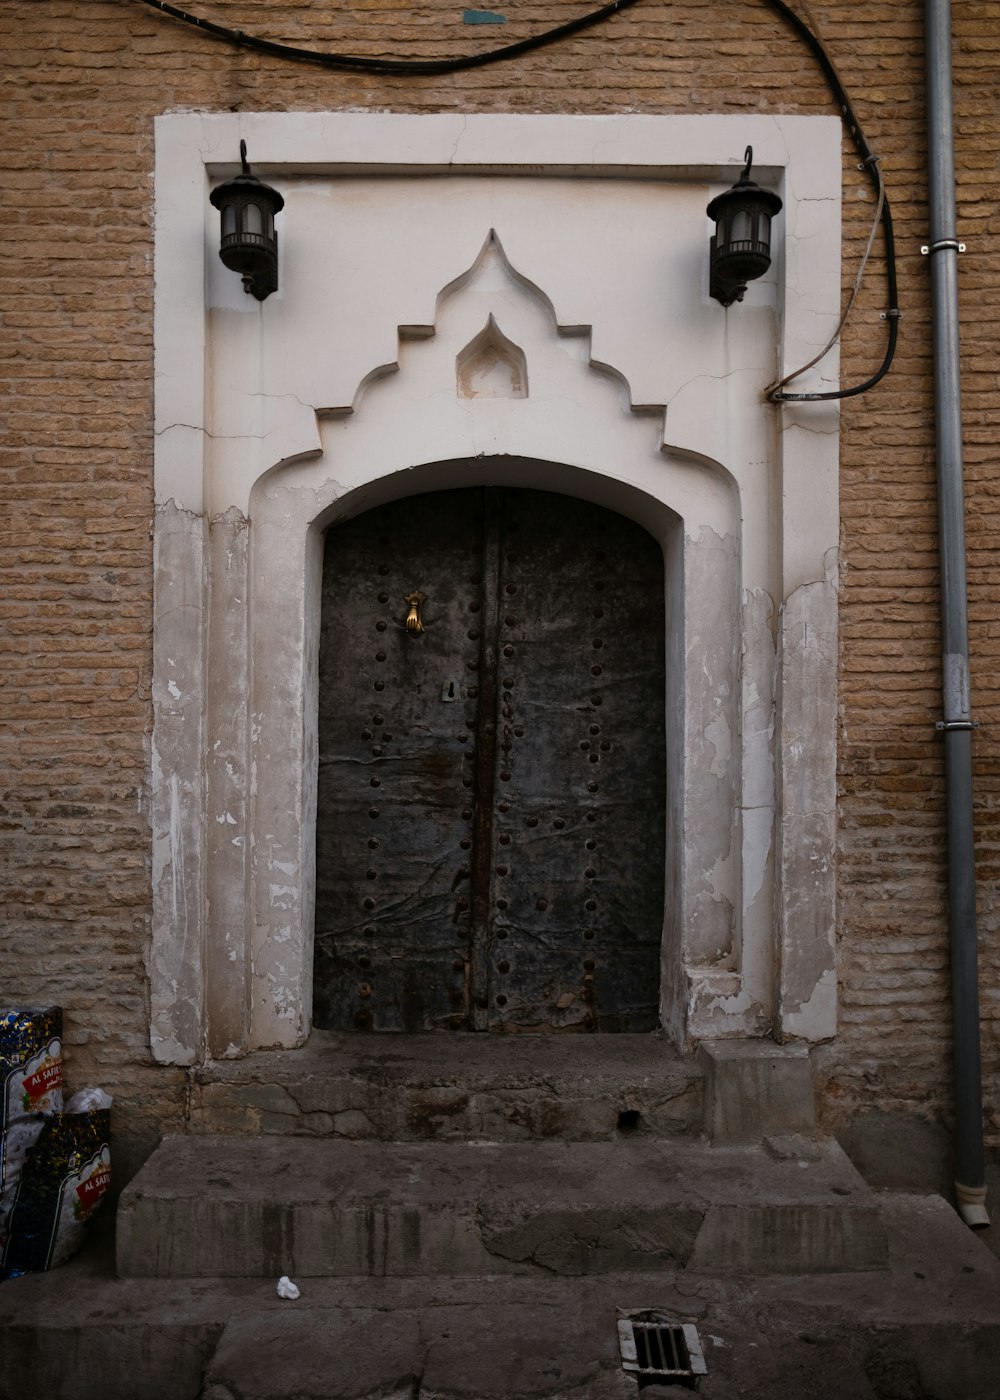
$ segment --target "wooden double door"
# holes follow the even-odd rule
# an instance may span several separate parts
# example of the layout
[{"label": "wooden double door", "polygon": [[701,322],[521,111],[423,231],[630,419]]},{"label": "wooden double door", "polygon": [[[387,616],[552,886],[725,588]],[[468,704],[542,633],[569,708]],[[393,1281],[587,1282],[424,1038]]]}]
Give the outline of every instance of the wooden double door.
[{"label": "wooden double door", "polygon": [[321,630],[314,1024],[342,1030],[647,1031],[658,1025],[665,819],[663,559],[658,543],[632,521],[587,502],[532,490],[480,488],[419,495],[381,507],[327,531]]}]

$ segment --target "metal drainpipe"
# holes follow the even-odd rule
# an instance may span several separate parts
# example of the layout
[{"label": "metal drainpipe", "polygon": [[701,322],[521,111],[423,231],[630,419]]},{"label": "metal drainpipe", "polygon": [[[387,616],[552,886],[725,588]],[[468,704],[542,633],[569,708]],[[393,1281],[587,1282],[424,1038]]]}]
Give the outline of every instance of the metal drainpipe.
[{"label": "metal drainpipe", "polygon": [[943,664],[943,733],[946,763],[948,869],[955,1091],[955,1184],[959,1214],[972,1229],[988,1227],[984,1162],[978,990],[970,699],[969,694],[959,325],[954,153],[950,0],[925,0],[925,24],[929,166],[929,252],[931,272]]}]

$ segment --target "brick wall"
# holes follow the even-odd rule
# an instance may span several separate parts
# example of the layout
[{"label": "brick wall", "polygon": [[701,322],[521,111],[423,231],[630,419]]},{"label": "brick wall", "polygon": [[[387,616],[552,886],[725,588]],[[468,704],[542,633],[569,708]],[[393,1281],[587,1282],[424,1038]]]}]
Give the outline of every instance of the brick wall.
[{"label": "brick wall", "polygon": [[[342,74],[232,48],[130,0],[1,0],[3,250],[0,278],[4,506],[0,528],[0,610],[3,618],[2,731],[3,915],[0,930],[4,1000],[58,999],[66,1007],[71,1080],[102,1082],[118,1094],[123,1137],[132,1153],[183,1118],[183,1073],[153,1067],[148,1057],[144,957],[150,924],[146,765],[149,733],[152,326],[151,172],[153,115],[174,109],[613,112],[833,111],[814,60],[763,0],[644,0],[603,26],[516,61],[435,79]],[[946,1115],[950,1080],[940,740],[936,530],[925,234],[922,4],[811,0],[810,10],[835,59],[882,166],[896,216],[904,323],[895,371],[879,388],[843,405],[843,548],[840,935],[844,1035],[826,1061],[829,1120],[869,1107]],[[988,1140],[1000,1145],[997,853],[1000,849],[1000,641],[995,440],[1000,403],[995,366],[1000,268],[1000,119],[995,98],[1000,4],[955,2],[956,88],[964,313],[969,541],[977,791]],[[340,8],[267,0],[189,0],[196,14],[281,41],[368,55],[435,57],[495,48],[585,12],[585,1],[509,5],[506,26],[465,27],[458,4],[365,0]],[[884,291],[878,252],[842,347],[845,383],[866,377],[882,356]],[[874,211],[870,192],[845,145],[845,280],[851,280]]]}]

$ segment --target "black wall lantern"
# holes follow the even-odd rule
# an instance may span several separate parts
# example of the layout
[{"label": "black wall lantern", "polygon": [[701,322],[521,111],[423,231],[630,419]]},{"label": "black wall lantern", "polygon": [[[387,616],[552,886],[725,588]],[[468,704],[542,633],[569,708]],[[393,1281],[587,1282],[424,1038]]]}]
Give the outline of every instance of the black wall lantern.
[{"label": "black wall lantern", "polygon": [[220,257],[225,266],[241,274],[244,290],[262,301],[278,288],[278,242],[273,218],[284,206],[283,196],[251,174],[247,160],[246,141],[240,140],[242,174],[211,191],[211,203],[221,211],[221,236]]},{"label": "black wall lantern", "polygon": [[728,190],[714,198],[707,207],[707,213],[716,223],[716,231],[710,239],[710,295],[726,307],[743,299],[747,283],[762,276],[770,267],[770,220],[782,207],[781,198],[750,180],[753,152],[749,145],[745,152],[745,166],[737,183]]}]

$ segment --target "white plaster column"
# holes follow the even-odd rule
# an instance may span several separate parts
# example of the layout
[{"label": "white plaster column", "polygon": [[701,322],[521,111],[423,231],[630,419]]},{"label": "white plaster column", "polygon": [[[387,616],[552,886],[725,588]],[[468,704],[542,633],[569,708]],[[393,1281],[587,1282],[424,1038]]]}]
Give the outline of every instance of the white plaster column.
[{"label": "white plaster column", "polygon": [[249,1044],[251,955],[248,890],[251,839],[249,777],[250,768],[249,521],[233,507],[227,513],[212,520],[209,528],[208,653],[210,658],[206,688],[206,933],[205,960],[208,1051],[215,1058],[244,1053]]},{"label": "white plaster column", "polygon": [[172,501],[157,509],[154,543],[154,638],[153,702],[156,719],[151,767],[152,879],[154,934],[147,962],[150,981],[152,1053],[164,1063],[191,1064],[203,1057],[205,1040],[205,991],[204,938],[206,861],[204,812],[205,800],[205,536],[203,516],[178,508]]}]

